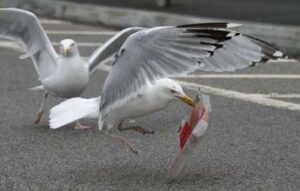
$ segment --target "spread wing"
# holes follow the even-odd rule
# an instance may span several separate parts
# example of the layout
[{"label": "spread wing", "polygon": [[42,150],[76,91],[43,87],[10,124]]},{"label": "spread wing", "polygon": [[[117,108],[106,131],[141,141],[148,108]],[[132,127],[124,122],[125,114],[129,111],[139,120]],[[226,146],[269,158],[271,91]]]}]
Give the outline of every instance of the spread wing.
[{"label": "spread wing", "polygon": [[134,33],[143,29],[145,29],[141,27],[129,27],[131,28],[127,28],[121,31],[110,39],[97,49],[96,49],[90,57],[89,60],[89,70],[91,74],[97,67],[100,64],[105,60],[110,57],[115,53],[119,51],[120,48],[129,36]]},{"label": "spread wing", "polygon": [[4,38],[20,42],[23,46],[25,53],[19,58],[24,59],[30,57],[32,60],[35,68],[40,78],[48,77],[56,68],[56,63],[57,55],[55,51],[37,18],[33,13],[24,10],[13,8],[0,8],[0,38]]},{"label": "spread wing", "polygon": [[152,82],[163,77],[175,76],[197,70],[222,72],[245,68],[259,62],[265,62],[270,59],[276,59],[285,56],[279,50],[267,43],[257,39],[226,29],[233,25],[225,23],[210,23],[206,24],[183,25],[175,27],[171,26],[163,27],[158,27],[150,29],[145,29],[135,33],[127,39],[116,56],[114,64],[110,73],[105,82],[101,95],[102,97],[100,107],[100,118],[103,118],[110,111],[121,106],[138,95],[148,81]]}]

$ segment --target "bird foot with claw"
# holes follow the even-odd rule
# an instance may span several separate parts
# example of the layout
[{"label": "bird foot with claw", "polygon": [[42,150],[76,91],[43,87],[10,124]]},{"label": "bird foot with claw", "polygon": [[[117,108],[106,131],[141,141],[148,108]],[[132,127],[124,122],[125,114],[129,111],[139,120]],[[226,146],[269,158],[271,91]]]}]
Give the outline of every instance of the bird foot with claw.
[{"label": "bird foot with claw", "polygon": [[122,140],[122,143],[134,154],[138,154],[138,151],[135,147],[130,141],[126,140]]},{"label": "bird foot with claw", "polygon": [[38,112],[36,115],[36,117],[34,121],[35,126],[36,125],[40,123],[43,112]]},{"label": "bird foot with claw", "polygon": [[91,128],[90,126],[83,125],[78,122],[77,122],[75,126],[74,125],[74,129],[79,130],[83,130]]},{"label": "bird foot with claw", "polygon": [[141,126],[137,125],[138,126],[123,127],[120,126],[118,129],[120,130],[118,131],[125,131],[132,130],[136,131],[145,135],[146,134],[154,134],[155,132],[155,131],[148,129],[145,128]]},{"label": "bird foot with claw", "polygon": [[142,135],[149,134],[153,134],[156,132],[153,130],[147,129],[141,126],[137,126],[133,128],[134,130],[138,132],[144,134]]},{"label": "bird foot with claw", "polygon": [[110,134],[105,134],[109,137],[113,139],[121,141],[121,143],[129,149],[132,153],[137,154],[138,154],[138,150],[135,148],[134,144],[133,144],[126,138],[118,135]]}]

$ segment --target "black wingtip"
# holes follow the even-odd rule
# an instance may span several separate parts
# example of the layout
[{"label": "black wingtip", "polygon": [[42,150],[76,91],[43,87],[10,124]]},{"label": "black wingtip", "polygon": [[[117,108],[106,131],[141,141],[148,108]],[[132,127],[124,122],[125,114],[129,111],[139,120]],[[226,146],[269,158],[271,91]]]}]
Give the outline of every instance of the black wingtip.
[{"label": "black wingtip", "polygon": [[189,24],[176,26],[179,28],[227,28],[227,25],[230,23],[227,23],[223,22],[225,23],[219,22],[221,23],[201,23]]},{"label": "black wingtip", "polygon": [[198,23],[192,24],[180,25],[176,27],[179,28],[212,28],[210,29],[215,28],[231,28],[240,26],[242,25],[234,23],[220,22],[217,22],[213,23]]},{"label": "black wingtip", "polygon": [[205,42],[200,42],[200,44],[209,45],[215,46],[217,50],[218,49],[221,48],[225,45],[219,43],[215,43]]},{"label": "black wingtip", "polygon": [[248,38],[261,43],[264,44],[273,49],[276,51],[278,51],[278,53],[281,53],[280,58],[283,58],[287,56],[282,52],[280,51],[279,47],[273,44],[267,42],[258,38],[251,36],[252,35],[242,34],[247,37],[248,37]]}]

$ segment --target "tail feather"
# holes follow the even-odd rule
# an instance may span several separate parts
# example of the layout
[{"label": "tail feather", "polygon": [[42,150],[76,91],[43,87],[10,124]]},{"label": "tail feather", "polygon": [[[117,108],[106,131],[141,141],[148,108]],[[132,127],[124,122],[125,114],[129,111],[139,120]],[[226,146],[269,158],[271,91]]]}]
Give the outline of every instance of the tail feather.
[{"label": "tail feather", "polygon": [[87,99],[76,97],[78,98],[72,98],[65,101],[53,107],[50,111],[49,121],[51,130],[52,129],[56,129],[61,127],[65,125],[76,121],[83,118],[96,118],[98,117],[99,111],[100,97],[93,98]]}]

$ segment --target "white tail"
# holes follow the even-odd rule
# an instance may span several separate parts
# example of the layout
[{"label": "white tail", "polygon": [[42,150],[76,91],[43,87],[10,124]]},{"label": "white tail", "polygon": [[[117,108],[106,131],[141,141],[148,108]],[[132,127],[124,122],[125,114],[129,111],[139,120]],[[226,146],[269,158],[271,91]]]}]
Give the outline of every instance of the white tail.
[{"label": "white tail", "polygon": [[83,118],[97,118],[99,114],[100,97],[93,98],[87,99],[76,97],[78,98],[72,98],[65,101],[53,107],[50,111],[50,117],[49,121],[51,130],[52,129],[56,129],[61,127],[65,125]]}]

